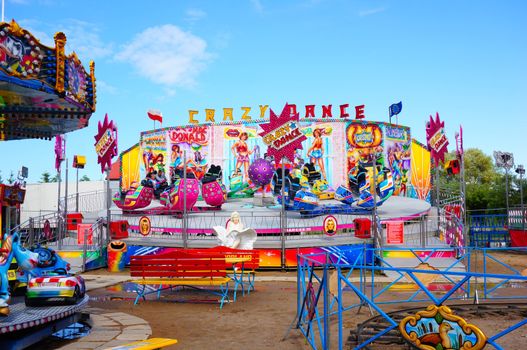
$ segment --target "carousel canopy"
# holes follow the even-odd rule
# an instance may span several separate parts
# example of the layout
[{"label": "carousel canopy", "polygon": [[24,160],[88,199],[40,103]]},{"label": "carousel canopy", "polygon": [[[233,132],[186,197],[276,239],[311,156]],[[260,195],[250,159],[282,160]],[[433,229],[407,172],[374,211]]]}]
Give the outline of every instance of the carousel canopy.
[{"label": "carousel canopy", "polygon": [[33,35],[19,26],[16,22],[0,23],[0,140],[12,140],[33,138],[50,139],[54,136],[86,127],[91,115],[95,110],[96,100],[94,64],[91,60],[89,75],[85,70],[75,53],[65,56],[66,36],[61,32],[55,33],[55,47],[51,48],[41,44]]}]

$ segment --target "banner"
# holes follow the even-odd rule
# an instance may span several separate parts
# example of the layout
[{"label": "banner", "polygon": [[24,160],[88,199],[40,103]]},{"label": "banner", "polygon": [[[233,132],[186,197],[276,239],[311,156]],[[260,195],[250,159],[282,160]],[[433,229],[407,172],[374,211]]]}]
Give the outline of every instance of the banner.
[{"label": "banner", "polygon": [[448,151],[447,147],[449,143],[444,131],[444,122],[441,121],[437,112],[436,115],[435,121],[431,115],[430,119],[426,126],[427,144],[431,153],[431,155],[434,160],[436,167],[439,163],[444,161],[444,156]]},{"label": "banner", "polygon": [[414,140],[413,139],[411,147],[411,183],[412,187],[411,196],[423,200],[427,200],[430,192],[431,186],[430,175],[431,177],[431,157],[430,153],[425,146]]},{"label": "banner", "polygon": [[287,103],[278,117],[271,108],[270,113],[270,123],[260,124],[260,128],[264,131],[258,134],[263,138],[263,141],[267,147],[267,152],[268,156],[273,157],[276,165],[280,164],[283,158],[287,158],[290,162],[294,162],[296,149],[302,149],[302,141],[306,140],[305,136],[300,130],[298,123],[299,116],[298,113],[292,115],[290,107]]},{"label": "banner", "polygon": [[94,137],[96,142],[95,145],[95,149],[98,156],[98,162],[101,166],[101,171],[103,174],[105,170],[110,169],[113,157],[117,156],[118,152],[117,147],[117,128],[113,121],[108,121],[108,115],[106,114],[103,122],[99,121],[98,126],[98,133]]}]

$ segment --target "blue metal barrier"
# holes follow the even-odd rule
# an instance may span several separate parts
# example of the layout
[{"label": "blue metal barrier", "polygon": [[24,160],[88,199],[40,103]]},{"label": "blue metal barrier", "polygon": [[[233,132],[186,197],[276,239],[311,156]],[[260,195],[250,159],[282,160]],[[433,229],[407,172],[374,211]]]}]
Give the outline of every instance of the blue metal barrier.
[{"label": "blue metal barrier", "polygon": [[[439,306],[450,300],[477,298],[477,290],[483,290],[482,300],[527,298],[527,288],[524,295],[509,296],[501,295],[496,291],[512,281],[527,282],[527,276],[522,276],[520,271],[507,264],[493,254],[506,250],[503,248],[465,248],[465,253],[457,262],[466,261],[467,271],[451,271],[456,262],[443,271],[372,265],[365,257],[373,255],[381,264],[387,264],[382,258],[378,249],[357,246],[356,250],[363,249],[362,253],[355,251],[357,258],[354,262],[345,263],[334,263],[325,253],[298,255],[298,273],[297,326],[313,349],[330,349],[330,329],[332,323],[338,323],[338,346],[333,348],[343,349],[344,344],[343,313],[352,309],[367,306],[374,310],[387,321],[388,326],[357,345],[355,349],[363,348],[397,327],[398,323],[382,309],[382,304],[401,304],[420,301]],[[392,294],[387,298],[380,298],[402,281],[414,285],[416,290],[410,297],[398,300]],[[449,286],[448,291],[436,292],[428,289],[426,283],[422,282],[423,276],[432,276],[436,279],[442,278]],[[487,343],[498,349],[503,349],[497,342],[500,338],[527,323],[527,318],[522,320],[495,335],[488,337]],[[394,271],[400,275],[394,281],[382,283],[378,282],[379,272]],[[490,263],[496,264],[508,272],[503,274],[488,274],[487,270]],[[345,306],[343,295],[349,291],[358,299]],[[331,280],[336,277],[336,290],[331,290]],[[482,256],[482,262],[478,262],[477,266],[470,261],[477,260]],[[527,253],[527,248],[515,250]],[[425,263],[431,255],[420,260]],[[358,276],[352,277],[352,272],[358,272]],[[481,267],[483,272],[476,272]]]},{"label": "blue metal barrier", "polygon": [[510,239],[507,222],[509,217],[503,213],[498,215],[469,215],[469,234],[471,247],[490,247],[494,244],[508,246],[510,243]]}]

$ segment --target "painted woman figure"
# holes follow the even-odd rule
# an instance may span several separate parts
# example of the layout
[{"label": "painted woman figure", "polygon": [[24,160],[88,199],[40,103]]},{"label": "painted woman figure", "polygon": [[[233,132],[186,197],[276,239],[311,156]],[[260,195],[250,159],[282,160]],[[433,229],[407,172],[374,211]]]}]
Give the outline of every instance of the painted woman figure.
[{"label": "painted woman figure", "polygon": [[177,171],[179,170],[183,167],[182,152],[179,145],[175,144],[172,147],[170,168],[172,172],[171,175],[172,180],[179,172]]},{"label": "painted woman figure", "polygon": [[323,149],[322,130],[317,128],[313,131],[313,135],[314,139],[312,144],[310,148],[308,149],[307,154],[309,157],[311,163],[319,166],[323,179],[326,179],[326,174],[324,166],[323,157]]},{"label": "painted woman figure", "polygon": [[242,132],[239,137],[239,140],[232,146],[231,150],[233,154],[236,158],[236,167],[235,165],[236,172],[240,172],[242,165],[244,168],[244,180],[248,182],[249,176],[248,177],[249,159],[249,155],[253,153],[248,147],[246,142],[248,138],[247,132]]},{"label": "painted woman figure", "polygon": [[143,151],[142,157],[144,166],[147,173],[152,171],[153,170],[151,166],[152,161],[154,157],[153,158],[153,153],[150,147],[145,144],[147,143],[142,142],[141,147]]}]

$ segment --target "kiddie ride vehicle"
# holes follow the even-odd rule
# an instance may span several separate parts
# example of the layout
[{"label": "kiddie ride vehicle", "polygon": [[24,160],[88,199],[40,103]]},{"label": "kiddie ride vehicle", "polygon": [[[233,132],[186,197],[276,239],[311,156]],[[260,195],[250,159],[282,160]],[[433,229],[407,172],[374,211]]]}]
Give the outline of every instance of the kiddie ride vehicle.
[{"label": "kiddie ride vehicle", "polygon": [[[222,171],[220,166],[211,165],[209,169],[201,179],[201,192],[203,200],[211,207],[196,207],[195,205],[199,197],[200,183],[195,177],[193,173],[187,173],[186,179],[178,178],[171,187],[161,194],[160,201],[168,210],[182,212],[185,205],[187,211],[211,210],[212,209],[216,210],[221,209],[221,205],[227,200],[227,192],[224,185],[221,182]],[[183,200],[186,196],[186,201]]]},{"label": "kiddie ride vehicle", "polygon": [[148,206],[151,202],[154,197],[154,192],[153,188],[137,184],[137,182],[133,182],[130,187],[128,191],[121,193],[115,193],[112,199],[115,204],[121,209],[126,210],[132,210],[144,208]]},{"label": "kiddie ride vehicle", "polygon": [[[187,179],[179,177],[175,179],[174,183],[165,190],[160,196],[160,202],[164,207],[152,209],[160,214],[164,211],[172,212],[170,211],[182,212],[185,203],[186,210],[201,210],[205,208],[194,208],[200,193],[200,182],[195,176],[193,172],[187,172]],[[225,187],[221,182],[222,171],[220,166],[211,165],[208,171],[201,179],[201,191],[203,199],[209,206],[219,209],[226,200],[227,196]],[[117,193],[113,197],[113,201],[117,207],[127,211],[131,211],[144,208],[148,206],[154,198],[154,192],[151,187],[139,186],[135,189],[131,188],[122,200],[121,194]],[[182,200],[186,195],[186,201]]]},{"label": "kiddie ride vehicle", "polygon": [[373,187],[370,174],[368,170],[361,166],[359,166],[356,175],[348,174],[349,185],[349,189],[346,193],[341,187],[336,198],[337,199],[346,198],[348,201],[350,194],[357,197],[357,206],[370,209],[375,206],[380,206],[393,194],[394,188],[393,178],[391,172],[388,168],[377,166],[376,169],[377,175],[375,191],[377,196],[377,200],[375,205],[373,193],[372,192]]},{"label": "kiddie ride vehicle", "polygon": [[255,191],[255,188],[250,186],[250,184],[243,181],[243,176],[242,172],[237,169],[229,176],[229,185],[228,198],[247,198],[252,197]]},{"label": "kiddie ride vehicle", "polygon": [[69,304],[75,304],[83,298],[85,293],[85,283],[82,277],[69,274],[70,264],[65,261],[53,250],[48,248],[38,246],[29,250],[38,254],[36,266],[30,271],[20,276],[20,280],[27,283],[25,302],[27,306],[36,306],[57,301],[64,301]]},{"label": "kiddie ride vehicle", "polygon": [[[277,169],[273,177],[272,185],[274,194],[278,197],[279,204],[281,201],[281,194],[282,186],[284,186],[284,193],[286,209],[300,211],[301,216],[308,217],[331,214],[367,214],[374,205],[374,199],[371,193],[371,184],[369,174],[365,169],[359,170],[359,176],[353,179],[355,186],[351,190],[343,186],[338,187],[333,195],[335,199],[341,202],[341,204],[331,204],[319,205],[320,194],[315,194],[313,188],[304,185],[306,176],[303,180],[292,176],[286,168],[284,178],[281,169]],[[393,181],[389,169],[385,168],[379,171],[378,177],[379,181],[376,186],[377,200],[377,206],[381,205],[393,194]],[[319,177],[308,168],[311,179]],[[314,183],[320,180],[313,180]]]},{"label": "kiddie ride vehicle", "polygon": [[[27,285],[28,279],[32,276],[40,276],[45,275],[49,272],[58,271],[64,271],[65,274],[71,269],[70,264],[65,261],[52,249],[37,246],[29,249],[32,252],[38,254],[36,265],[32,269],[30,273],[27,273],[20,269],[16,266],[14,271],[12,271],[14,277],[11,277],[11,269],[9,272],[9,277],[11,290],[17,293],[22,293]],[[13,264],[17,265],[14,260],[10,268],[13,268]]]},{"label": "kiddie ride vehicle", "polygon": [[80,276],[68,275],[65,270],[61,269],[53,271],[48,271],[45,275],[38,277],[33,277],[29,279],[25,300],[26,306],[33,306],[46,305],[52,302],[62,301],[68,304],[75,304],[84,298],[86,290],[84,279]]}]

